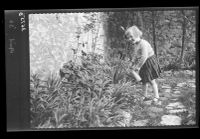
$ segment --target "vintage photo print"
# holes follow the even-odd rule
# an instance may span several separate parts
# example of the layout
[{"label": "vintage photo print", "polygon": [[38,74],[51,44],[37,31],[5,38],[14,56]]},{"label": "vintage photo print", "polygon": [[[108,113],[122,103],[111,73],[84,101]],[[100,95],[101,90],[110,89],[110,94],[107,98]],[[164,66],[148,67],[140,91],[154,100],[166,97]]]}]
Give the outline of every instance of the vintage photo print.
[{"label": "vintage photo print", "polygon": [[162,128],[191,127],[196,126],[198,122],[196,88],[196,53],[198,48],[197,39],[197,29],[198,21],[197,8],[193,7],[183,8],[143,8],[92,10],[55,10],[33,11],[27,12],[28,26],[28,44],[30,80],[29,85],[29,94],[30,129],[83,129],[138,128]]}]

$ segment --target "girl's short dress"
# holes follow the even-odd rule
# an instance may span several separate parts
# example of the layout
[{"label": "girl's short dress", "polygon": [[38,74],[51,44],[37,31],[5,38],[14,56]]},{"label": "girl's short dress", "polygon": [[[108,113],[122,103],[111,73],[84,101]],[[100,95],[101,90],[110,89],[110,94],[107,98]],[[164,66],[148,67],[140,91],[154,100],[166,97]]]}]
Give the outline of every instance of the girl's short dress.
[{"label": "girl's short dress", "polygon": [[153,80],[154,79],[158,79],[156,78],[160,77],[161,71],[161,69],[157,60],[156,55],[152,55],[154,56],[150,56],[145,62],[141,68],[139,72],[139,74],[142,80],[140,81],[144,84],[149,82]]}]

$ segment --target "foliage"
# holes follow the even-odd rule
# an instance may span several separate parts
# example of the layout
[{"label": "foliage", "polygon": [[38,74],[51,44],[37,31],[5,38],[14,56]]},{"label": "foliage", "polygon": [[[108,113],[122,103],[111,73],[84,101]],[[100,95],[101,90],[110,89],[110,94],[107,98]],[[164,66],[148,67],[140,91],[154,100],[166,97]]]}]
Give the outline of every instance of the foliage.
[{"label": "foliage", "polygon": [[[30,40],[30,63],[31,69],[35,74],[39,70],[45,73],[54,71],[55,74],[62,65],[64,61],[74,60],[74,57],[78,57],[82,49],[88,52],[93,52],[98,50],[95,48],[101,48],[104,54],[107,49],[109,49],[109,57],[114,57],[114,55],[119,54],[121,59],[129,58],[131,60],[135,51],[130,46],[125,39],[124,32],[121,27],[127,28],[133,25],[138,26],[143,33],[143,38],[150,42],[153,47],[157,47],[157,57],[161,66],[165,66],[178,60],[182,55],[183,45],[184,47],[183,56],[183,60],[185,59],[185,53],[189,51],[195,51],[196,35],[196,15],[195,10],[168,10],[142,11],[132,10],[116,12],[105,12],[107,13],[99,12],[54,14],[32,14],[29,16]],[[183,66],[187,66],[188,61],[178,61],[183,62]],[[107,29],[101,27],[106,22]],[[102,41],[107,39],[107,44],[102,42]],[[106,20],[102,19],[107,15]],[[186,34],[182,34],[184,30]],[[97,45],[101,43],[101,47]]]},{"label": "foliage", "polygon": [[[134,48],[125,40],[124,33],[121,27],[127,28],[133,25],[137,25],[143,32],[143,38],[150,42],[153,47],[157,46],[157,57],[162,68],[177,70],[181,67],[194,69],[196,56],[195,51],[195,36],[196,34],[195,11],[191,10],[175,10],[173,11],[140,11],[110,12],[106,13],[108,17],[105,21],[100,21],[99,13],[87,13],[82,16],[78,14],[63,14],[30,16],[30,52],[31,56],[30,60],[32,73],[30,78],[31,110],[31,126],[34,128],[63,128],[92,127],[105,127],[120,126],[121,119],[123,119],[123,111],[129,111],[131,106],[134,109],[133,114],[133,118],[142,117],[143,108],[141,104],[139,91],[135,88],[135,80],[131,73],[132,67],[135,63],[129,62],[135,59]],[[107,48],[110,60],[102,62],[103,56],[94,52],[99,34],[99,28],[102,22],[107,22],[107,29],[104,34],[107,40],[107,44],[103,46],[104,50],[104,54]],[[85,47],[84,42],[81,42],[82,37],[88,35],[87,33],[91,33],[92,47],[93,51],[87,52],[83,51],[81,46]],[[191,112],[194,116],[194,96],[188,96],[188,101],[184,100],[186,106],[191,107]],[[53,72],[45,79],[42,77],[43,73],[33,69],[34,66],[45,71]],[[74,59],[74,55],[81,58],[79,65]],[[183,51],[184,53],[182,61],[178,62]],[[84,19],[87,23],[81,23],[79,17]],[[60,74],[59,78],[53,70]],[[186,33],[184,37],[183,33],[184,29]],[[68,62],[63,64],[63,60]],[[185,44],[185,49],[182,48]],[[180,65],[180,62],[184,64]]]},{"label": "foliage", "polygon": [[56,14],[29,14],[29,30],[30,36],[29,34],[30,46],[30,68],[33,73],[37,73],[42,70],[43,75],[51,73],[57,73],[57,72],[65,61],[73,60],[77,58],[77,62],[79,59],[79,55],[82,49],[87,52],[93,51],[90,48],[94,46],[100,48],[102,46],[96,43],[100,40],[101,42],[102,38],[98,38],[100,31],[100,25],[101,23],[99,17],[100,13],[60,13]]},{"label": "foliage", "polygon": [[[100,63],[101,56],[94,54],[88,54],[82,56],[83,63],[81,66],[76,64],[71,61],[65,63],[60,71],[61,78],[57,78],[53,76],[49,77],[47,81],[41,81],[36,75],[32,75],[31,82],[31,97],[32,127],[43,128],[59,127],[64,127],[68,128],[73,127],[96,127],[116,125],[122,117],[119,112],[119,111],[127,108],[131,105],[136,105],[137,98],[136,96],[140,94],[134,94],[135,86],[133,82],[128,81],[123,78],[119,79],[114,78],[114,74],[115,75],[121,74],[115,69],[124,69],[124,67],[118,63]],[[118,79],[118,82],[114,81]],[[130,101],[131,99],[136,101]],[[44,84],[42,87],[42,82]]]},{"label": "foliage", "polygon": [[[127,44],[124,38],[124,33],[121,29],[122,25],[125,29],[133,25],[137,25],[141,31],[142,29],[143,34],[143,38],[150,42],[153,48],[155,43],[158,50],[157,57],[161,66],[165,66],[171,63],[178,61],[181,55],[181,51],[185,45],[185,51],[191,50],[195,50],[195,31],[196,33],[195,10],[178,10],[158,11],[140,11],[132,10],[134,11],[118,12],[114,12],[109,14],[109,18],[108,22],[109,30],[108,30],[111,43],[111,49],[116,49],[111,52],[114,53],[119,53],[119,52],[123,53],[126,57],[130,58],[134,51],[130,51],[129,44]],[[186,32],[184,38],[184,44],[182,44],[183,31],[185,28]],[[183,61],[183,65],[187,65],[188,61]],[[154,27],[153,29],[152,20],[154,20]],[[153,30],[155,30],[155,36],[153,34]],[[152,12],[154,12],[154,17],[152,16]],[[186,24],[183,26],[183,22]],[[153,41],[153,35],[155,38]],[[183,16],[183,11],[185,12]],[[186,56],[188,55],[183,55]]]}]

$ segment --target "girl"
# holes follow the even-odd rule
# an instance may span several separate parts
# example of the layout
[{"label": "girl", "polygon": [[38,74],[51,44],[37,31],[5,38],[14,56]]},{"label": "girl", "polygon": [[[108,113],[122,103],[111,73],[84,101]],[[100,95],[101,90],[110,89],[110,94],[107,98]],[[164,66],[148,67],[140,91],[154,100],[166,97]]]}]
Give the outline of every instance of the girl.
[{"label": "girl", "polygon": [[139,71],[139,74],[141,78],[141,81],[143,85],[143,89],[145,98],[144,100],[149,100],[148,96],[147,98],[148,82],[153,87],[154,97],[153,101],[157,102],[159,98],[158,89],[157,83],[156,83],[155,79],[156,79],[160,76],[161,70],[159,66],[158,62],[154,53],[154,51],[151,46],[146,40],[142,39],[141,40],[142,33],[136,26],[132,26],[125,31],[125,35],[127,38],[133,45],[135,49],[136,55],[140,57],[139,63],[135,65],[135,71]]}]

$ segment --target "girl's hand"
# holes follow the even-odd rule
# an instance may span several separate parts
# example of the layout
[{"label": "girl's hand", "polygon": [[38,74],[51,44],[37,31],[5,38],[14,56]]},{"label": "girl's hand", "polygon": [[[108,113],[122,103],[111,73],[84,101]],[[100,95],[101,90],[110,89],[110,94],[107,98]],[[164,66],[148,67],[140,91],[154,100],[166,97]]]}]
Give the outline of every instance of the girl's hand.
[{"label": "girl's hand", "polygon": [[131,69],[135,71],[139,71],[139,68],[136,66],[132,66]]}]

